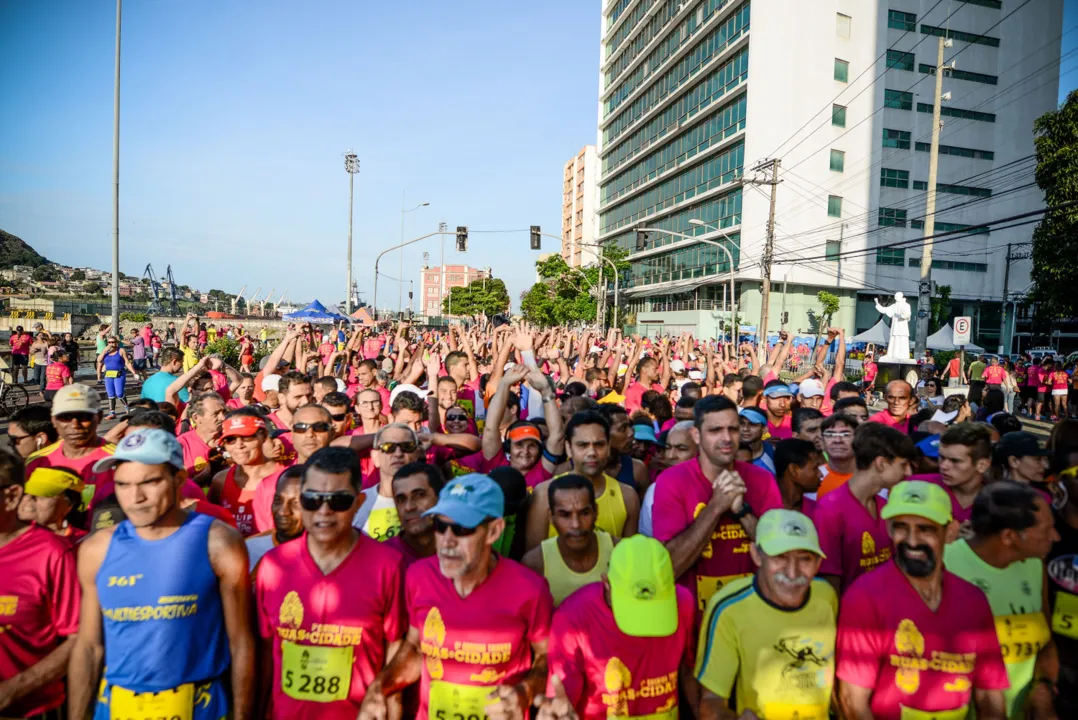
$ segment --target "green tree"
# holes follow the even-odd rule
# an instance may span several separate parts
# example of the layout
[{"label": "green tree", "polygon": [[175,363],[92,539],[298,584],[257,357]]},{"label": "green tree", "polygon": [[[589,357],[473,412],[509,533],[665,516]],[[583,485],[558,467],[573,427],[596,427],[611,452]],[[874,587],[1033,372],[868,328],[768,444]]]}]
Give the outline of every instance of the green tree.
[{"label": "green tree", "polygon": [[32,274],[32,279],[37,282],[48,281],[54,281],[58,279],[58,274],[54,266],[48,265],[42,265],[36,268],[35,268]]},{"label": "green tree", "polygon": [[[1078,315],[1078,293],[1074,293],[1074,282],[1078,275],[1078,207],[1045,214],[1033,233],[1032,258],[1032,289],[1029,298],[1039,304],[1039,311],[1049,318]],[[1077,89],[1069,94],[1064,104],[1057,110],[1046,113],[1034,122],[1036,160],[1035,181],[1044,193],[1046,206],[1053,207],[1078,200],[1078,93]]]},{"label": "green tree", "polygon": [[86,279],[86,275],[84,271],[80,269],[77,269],[72,272],[69,278],[69,280],[74,282],[79,281],[83,281]]},{"label": "green tree", "polygon": [[840,298],[834,294],[826,291],[821,291],[817,293],[817,301],[822,305],[818,317],[816,338],[818,343],[821,336],[828,328],[834,315],[840,310]]},{"label": "green tree", "polygon": [[948,320],[950,313],[950,301],[952,289],[950,285],[938,285],[936,289],[936,295],[930,298],[931,306],[931,312],[929,334],[937,332]]},{"label": "green tree", "polygon": [[[594,322],[597,316],[597,290],[600,286],[600,262],[581,268],[571,268],[560,255],[552,255],[535,263],[540,280],[521,296],[521,314],[530,322],[543,326],[574,324],[584,322]],[[631,266],[625,259],[628,252],[620,248],[607,246],[603,248],[603,256],[613,262],[620,277]],[[603,284],[614,287],[609,263],[601,262]],[[607,298],[613,299],[612,289]]]},{"label": "green tree", "polygon": [[450,288],[449,297],[443,300],[443,313],[458,316],[468,316],[472,317],[482,314],[489,316],[508,311],[510,306],[510,297],[503,281],[496,278],[488,278],[474,281],[467,286],[455,286]]},{"label": "green tree", "polygon": [[98,282],[88,281],[82,284],[82,289],[83,293],[91,295],[98,295],[102,293],[102,287]]}]

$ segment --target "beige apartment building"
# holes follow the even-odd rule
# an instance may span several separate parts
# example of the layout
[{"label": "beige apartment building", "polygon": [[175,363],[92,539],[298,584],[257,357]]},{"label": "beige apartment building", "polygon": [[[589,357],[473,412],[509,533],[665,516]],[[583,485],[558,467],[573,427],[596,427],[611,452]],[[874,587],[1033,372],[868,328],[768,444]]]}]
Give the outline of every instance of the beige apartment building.
[{"label": "beige apartment building", "polygon": [[563,180],[562,256],[570,267],[587,266],[595,261],[595,248],[589,246],[596,243],[597,207],[596,200],[598,169],[598,157],[595,145],[587,145],[565,164]]}]

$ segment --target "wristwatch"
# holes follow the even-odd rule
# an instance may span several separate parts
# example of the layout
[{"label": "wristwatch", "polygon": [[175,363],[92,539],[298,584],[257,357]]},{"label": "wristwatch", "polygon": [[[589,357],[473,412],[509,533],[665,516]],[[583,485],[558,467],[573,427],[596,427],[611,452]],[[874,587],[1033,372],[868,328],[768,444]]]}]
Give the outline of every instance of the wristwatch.
[{"label": "wristwatch", "polygon": [[751,507],[747,501],[743,501],[743,504],[741,510],[736,512],[731,511],[731,515],[736,519],[739,520],[745,517],[745,516],[754,514]]}]

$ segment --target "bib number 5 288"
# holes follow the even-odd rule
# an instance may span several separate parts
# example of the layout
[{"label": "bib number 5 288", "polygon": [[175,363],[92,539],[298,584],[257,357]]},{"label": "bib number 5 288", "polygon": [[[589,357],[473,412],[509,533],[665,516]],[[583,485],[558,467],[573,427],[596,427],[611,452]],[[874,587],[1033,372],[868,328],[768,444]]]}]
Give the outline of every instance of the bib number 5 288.
[{"label": "bib number 5 288", "polygon": [[439,709],[435,711],[435,720],[488,720],[488,716],[485,714],[470,714],[466,715],[462,713],[450,712],[443,709]]},{"label": "bib number 5 288", "polygon": [[312,693],[318,695],[329,694],[334,695],[339,693],[341,679],[337,677],[312,676],[305,674],[299,674],[297,678],[292,670],[285,670],[284,688],[289,690],[294,689],[298,693]]}]

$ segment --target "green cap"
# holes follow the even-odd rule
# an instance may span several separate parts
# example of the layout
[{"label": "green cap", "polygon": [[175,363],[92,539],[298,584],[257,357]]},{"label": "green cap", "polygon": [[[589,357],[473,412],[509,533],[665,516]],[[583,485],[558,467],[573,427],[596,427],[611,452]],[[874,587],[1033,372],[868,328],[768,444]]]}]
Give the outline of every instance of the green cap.
[{"label": "green cap", "polygon": [[613,614],[618,628],[627,635],[638,637],[666,637],[674,634],[678,626],[678,607],[674,574],[670,556],[663,544],[652,538],[638,534],[620,540],[612,551],[607,576],[609,581]]},{"label": "green cap", "polygon": [[756,532],[756,543],[767,555],[773,557],[794,550],[803,550],[817,554],[822,558],[826,558],[820,546],[817,532],[812,520],[802,513],[787,509],[773,509],[764,513],[758,522]]},{"label": "green cap", "polygon": [[945,490],[941,487],[930,482],[909,480],[898,483],[890,492],[886,504],[881,513],[883,520],[905,515],[915,515],[932,521],[940,525],[947,525],[953,518],[951,501]]}]

